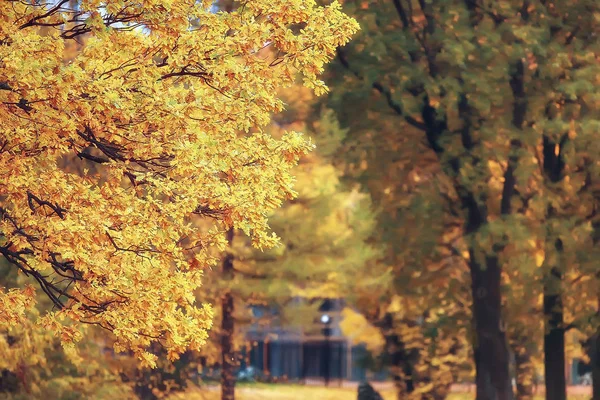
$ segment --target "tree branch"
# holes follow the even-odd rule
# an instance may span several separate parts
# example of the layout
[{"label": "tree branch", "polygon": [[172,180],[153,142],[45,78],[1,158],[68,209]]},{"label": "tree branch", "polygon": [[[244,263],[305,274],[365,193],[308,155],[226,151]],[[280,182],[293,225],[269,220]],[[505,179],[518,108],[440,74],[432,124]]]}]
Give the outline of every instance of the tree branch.
[{"label": "tree branch", "polygon": [[[398,115],[404,118],[405,121],[410,125],[420,130],[425,131],[426,127],[425,124],[408,115],[405,115],[402,107],[400,103],[396,102],[392,97],[390,90],[386,88],[379,82],[376,81],[372,83],[372,87],[384,96],[386,100],[389,107]],[[342,50],[338,49],[337,51],[337,55],[340,62],[345,68],[351,72],[360,80],[364,80],[364,78],[351,68]]]},{"label": "tree branch", "polygon": [[404,29],[408,29],[410,25],[409,19],[407,14],[401,2],[401,0],[393,0],[394,5],[398,14],[399,15],[402,22],[403,26]]},{"label": "tree branch", "polygon": [[37,21],[41,20],[50,16],[58,11],[65,4],[69,2],[69,0],[60,0],[55,6],[50,9],[45,13],[32,18],[32,19],[25,23],[20,26],[19,25],[19,29],[24,29],[24,28],[32,26],[37,25]]}]

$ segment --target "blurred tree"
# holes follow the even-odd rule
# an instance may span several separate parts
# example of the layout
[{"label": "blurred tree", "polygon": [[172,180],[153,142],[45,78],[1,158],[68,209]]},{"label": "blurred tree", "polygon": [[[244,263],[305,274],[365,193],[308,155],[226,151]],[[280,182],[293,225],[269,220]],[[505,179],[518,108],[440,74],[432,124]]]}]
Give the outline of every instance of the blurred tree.
[{"label": "blurred tree", "polygon": [[[223,257],[221,270],[207,271],[205,288],[198,293],[200,301],[213,302],[220,297],[221,305],[215,315],[215,325],[209,338],[210,345],[201,352],[210,366],[219,363],[221,371],[222,398],[233,398],[235,379],[234,370],[239,364],[241,347],[246,345],[245,334],[250,325],[256,324],[268,327],[271,323],[290,328],[306,328],[313,324],[318,302],[311,305],[311,300],[342,296],[346,281],[354,279],[363,269],[367,261],[378,256],[378,250],[366,241],[372,232],[374,219],[368,197],[355,191],[347,190],[339,181],[339,173],[329,160],[340,144],[346,132],[340,128],[332,112],[324,112],[320,119],[310,126],[305,125],[314,98],[309,91],[299,86],[280,92],[287,105],[285,112],[273,117],[273,124],[268,128],[271,135],[278,138],[288,130],[303,130],[310,134],[316,145],[316,150],[301,158],[298,166],[294,169],[296,198],[269,216],[270,226],[281,239],[281,245],[265,252],[256,251],[250,244],[250,238],[239,232],[229,231],[230,246]],[[277,310],[276,314],[252,315],[251,306],[265,306],[272,310]],[[305,300],[299,303],[294,300],[299,298]]]},{"label": "blurred tree", "polygon": [[[593,0],[561,1],[500,0],[491,4],[468,0],[391,0],[346,0],[345,9],[360,22],[362,30],[358,37],[338,52],[338,62],[330,69],[328,82],[333,89],[326,103],[338,113],[342,126],[351,128],[342,160],[347,166],[347,175],[362,182],[377,203],[383,205],[389,233],[388,241],[402,248],[407,240],[419,240],[421,244],[438,245],[439,232],[447,232],[448,224],[440,217],[431,226],[434,232],[417,231],[430,239],[401,236],[395,206],[406,197],[408,176],[415,174],[422,180],[422,170],[434,171],[436,187],[419,205],[456,218],[461,225],[456,241],[447,250],[460,255],[468,264],[470,273],[478,399],[512,399],[509,369],[509,349],[506,334],[507,320],[502,311],[502,283],[516,258],[522,271],[537,270],[536,256],[542,249],[541,277],[533,282],[544,283],[546,330],[545,338],[547,398],[564,399],[564,307],[564,277],[581,265],[572,258],[588,240],[591,222],[597,217],[592,191],[598,171],[598,106],[599,47],[597,18],[600,5]],[[392,266],[417,264],[405,252],[392,247],[398,259],[390,258]]]}]

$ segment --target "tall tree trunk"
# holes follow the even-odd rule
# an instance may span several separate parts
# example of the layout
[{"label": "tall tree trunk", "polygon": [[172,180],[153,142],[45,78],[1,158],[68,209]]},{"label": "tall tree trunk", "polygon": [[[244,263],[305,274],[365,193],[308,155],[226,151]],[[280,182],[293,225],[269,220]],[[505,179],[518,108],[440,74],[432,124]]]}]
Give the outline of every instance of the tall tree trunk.
[{"label": "tall tree trunk", "polygon": [[[545,275],[543,293],[545,330],[544,343],[544,356],[546,400],[566,400],[565,338],[564,317],[562,294],[563,289],[561,265],[552,265]],[[543,136],[543,166],[546,177],[552,185],[562,181],[564,173],[563,147],[568,139],[568,135],[564,134],[558,143],[547,136]],[[563,251],[563,244],[560,238],[554,238],[549,231],[547,240],[554,241],[557,263],[560,263],[561,255]],[[555,216],[556,212],[553,207],[549,205],[547,215],[549,219]],[[548,108],[547,113],[551,120],[553,117],[552,110]]]},{"label": "tall tree trunk", "polygon": [[[476,340],[474,351],[476,370],[477,400],[513,400],[514,396],[509,372],[510,354],[501,313],[502,309],[501,276],[502,268],[498,257],[505,248],[497,242],[489,251],[477,251],[476,238],[469,247],[470,259],[469,263],[472,286],[473,310],[473,321],[475,329]],[[453,157],[449,159],[442,157],[445,150],[440,141],[444,133],[448,131],[448,122],[445,116],[442,118],[431,104],[428,96],[424,96],[424,105],[421,114],[425,127],[426,138],[432,150],[449,166],[455,177],[460,176],[462,161],[472,166],[482,161],[472,151],[476,144],[471,132],[477,114],[470,105],[467,94],[463,93],[459,95],[458,112],[463,125],[460,131],[462,144],[469,156],[463,160]],[[462,206],[466,213],[464,232],[465,237],[475,236],[489,223],[486,202],[470,188],[456,178],[454,184]],[[501,216],[507,216],[513,213],[512,202],[516,189],[516,178],[514,173],[518,166],[522,143],[517,137],[510,140],[510,147],[501,198]],[[512,124],[518,131],[524,126],[527,110],[527,101],[524,80],[524,63],[520,59],[513,67],[510,84],[514,98],[512,116]],[[430,61],[430,74],[435,77],[432,71]]]},{"label": "tall tree trunk", "polygon": [[[600,326],[597,327],[596,333],[592,339],[591,348],[591,358],[590,356],[592,367],[592,389],[593,395],[592,399],[596,400],[600,398]],[[597,316],[600,320],[600,293],[598,296]],[[600,271],[597,275],[596,279],[600,282]]]},{"label": "tall tree trunk", "polygon": [[[490,250],[479,252],[475,242],[469,246],[470,258],[469,264],[472,283],[473,315],[476,338],[474,349],[476,369],[477,400],[512,400],[514,396],[509,369],[510,361],[510,353],[507,338],[505,333],[506,329],[502,316],[502,302],[501,283],[502,267],[499,258],[505,246],[495,242]],[[516,191],[516,182],[515,171],[518,166],[522,144],[519,138],[512,138],[510,142],[510,146],[501,197],[500,212],[503,217],[513,214],[512,201]],[[518,60],[513,67],[510,83],[513,96],[512,124],[518,131],[524,126],[527,110],[527,101],[524,82],[524,63]],[[485,202],[478,201],[474,193],[457,187],[463,206],[467,211],[465,230],[466,235],[477,233],[489,222]],[[462,140],[465,148],[470,149],[473,145],[473,139],[471,135],[472,111],[466,95],[462,95],[459,104],[459,114],[463,121]]]},{"label": "tall tree trunk", "polygon": [[[476,251],[476,242],[469,246],[470,259],[469,264],[472,285],[471,287],[473,302],[473,321],[476,338],[474,346],[474,356],[476,367],[477,400],[513,400],[513,394],[509,371],[510,355],[503,322],[501,318],[501,268],[497,255],[504,249],[500,246],[494,246],[492,255],[486,255],[484,260],[477,260],[480,251]],[[474,236],[489,222],[485,203],[480,202],[472,191],[456,180],[455,188],[466,215],[464,226],[464,237]],[[440,121],[435,118],[435,114],[426,96],[422,116],[426,127],[426,137],[432,149],[441,157],[444,151],[439,145],[438,140],[447,127],[445,120]],[[515,188],[515,178],[513,173],[517,160],[512,154],[506,171],[501,204],[501,214],[506,215],[511,213],[511,201]],[[462,95],[459,104],[459,114],[463,122],[462,137],[463,145],[467,151],[474,147],[471,135],[471,109],[466,95]],[[460,159],[450,159],[448,164],[455,175],[460,175]],[[518,141],[512,140],[511,146],[518,147]],[[523,117],[519,108],[517,119]]]},{"label": "tall tree trunk", "polygon": [[[502,317],[502,299],[501,286],[502,267],[499,258],[505,246],[496,242],[488,251],[479,248],[475,238],[469,249],[469,265],[472,283],[473,315],[476,337],[474,351],[476,370],[477,400],[512,400],[514,396],[509,369],[510,363],[510,353],[506,333],[506,327]],[[506,169],[504,173],[504,181],[501,198],[500,210],[502,217],[512,214],[512,199],[515,193],[516,183],[514,172],[518,164],[518,152],[522,143],[514,138],[510,143],[511,148]],[[465,228],[466,235],[480,231],[488,222],[487,207],[483,204],[479,204],[473,193],[469,193],[462,201],[468,213]],[[519,62],[511,84],[515,98],[513,109],[513,125],[520,129],[523,124],[526,108],[523,87],[523,64]],[[468,105],[463,114],[468,114]]]},{"label": "tall tree trunk", "polygon": [[501,271],[497,257],[486,256],[485,267],[481,267],[475,259],[475,255],[472,251],[470,264],[472,281],[473,310],[476,338],[474,349],[476,368],[476,400],[513,400],[513,393],[509,371],[510,355],[505,333],[504,324],[501,317],[501,293],[500,289],[501,277]]},{"label": "tall tree trunk", "polygon": [[592,400],[600,399],[600,328],[596,335],[593,337],[591,349],[592,375],[592,394],[593,392]]},{"label": "tall tree trunk", "polygon": [[[505,248],[496,244],[490,252],[484,256],[485,260],[477,260],[474,243],[469,249],[470,257],[469,265],[472,283],[473,309],[473,320],[475,328],[476,342],[474,349],[476,368],[477,400],[512,400],[514,396],[509,373],[510,355],[503,322],[501,316],[501,267],[498,256]],[[463,125],[460,131],[461,142],[467,156],[448,157],[441,139],[448,131],[448,118],[432,105],[427,93],[423,98],[424,103],[421,112],[426,138],[431,148],[451,171],[455,178],[454,185],[462,206],[466,213],[464,232],[465,238],[476,234],[489,223],[486,202],[460,179],[462,164],[473,166],[485,160],[479,158],[476,152],[472,152],[478,144],[472,134],[472,128],[478,124],[478,112],[471,107],[467,93],[459,93],[458,113]],[[520,131],[524,125],[527,109],[527,101],[524,80],[524,63],[520,59],[512,68],[510,84],[514,98],[512,116],[512,125]],[[518,137],[510,140],[510,148],[503,186],[500,213],[504,216],[512,214],[511,206],[516,187],[514,172],[518,165],[522,144]],[[436,54],[440,51],[436,44],[425,43],[430,76],[435,79],[440,70],[436,60]],[[436,21],[433,15],[433,6],[431,2],[421,2],[423,12],[427,21],[427,30],[430,36],[434,35],[436,28]],[[474,1],[467,1],[466,5],[476,22],[478,11]],[[523,13],[520,18],[526,19],[527,15]]]},{"label": "tall tree trunk", "polygon": [[564,318],[562,296],[562,274],[558,268],[554,267],[551,270],[551,275],[544,285],[544,313],[546,323],[544,341],[544,358],[545,374],[546,400],[566,400],[565,350],[565,339]]},{"label": "tall tree trunk", "polygon": [[[222,363],[221,378],[221,400],[234,400],[235,396],[235,378],[234,374],[235,362],[233,347],[234,321],[233,310],[234,312],[234,300],[232,292],[228,291],[223,295],[221,302],[222,311],[221,332],[221,353]],[[222,262],[222,274],[224,279],[231,280],[233,273],[233,255],[229,250],[225,255]],[[227,240],[230,247],[232,245],[234,232],[232,227],[227,232]]]}]

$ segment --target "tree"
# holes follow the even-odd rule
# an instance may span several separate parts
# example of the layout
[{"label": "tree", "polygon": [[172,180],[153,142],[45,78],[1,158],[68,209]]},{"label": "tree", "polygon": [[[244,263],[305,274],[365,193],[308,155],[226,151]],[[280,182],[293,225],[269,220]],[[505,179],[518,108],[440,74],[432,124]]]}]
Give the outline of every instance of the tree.
[{"label": "tree", "polygon": [[[392,1],[345,1],[346,8],[362,25],[361,35],[348,46],[338,52],[338,61],[329,73],[334,89],[328,102],[339,114],[343,126],[361,127],[358,134],[364,134],[366,122],[378,119],[395,120],[396,129],[385,132],[385,142],[401,144],[418,132],[430,151],[421,158],[435,156],[452,188],[448,193],[449,207],[462,220],[461,242],[466,245],[465,259],[470,269],[477,390],[477,399],[512,399],[506,331],[507,320],[503,315],[503,273],[515,251],[532,251],[537,239],[544,243],[547,271],[560,267],[550,255],[562,252],[569,234],[579,239],[589,227],[590,215],[574,194],[585,187],[587,172],[598,167],[590,147],[597,148],[597,101],[598,45],[595,17],[599,4],[593,1],[559,2],[503,0],[489,4],[468,0]],[[560,310],[549,304],[546,313],[556,315],[550,322],[550,334],[561,336]],[[568,166],[572,183],[548,179],[562,161]],[[559,221],[555,216],[567,214],[579,222],[557,229]],[[537,268],[533,257],[523,265],[524,270]],[[561,304],[555,294],[547,290],[548,300],[554,295],[554,305]],[[552,346],[555,352],[563,351],[558,339]],[[365,139],[354,145],[366,152]],[[558,371],[558,360],[549,370]],[[366,172],[374,172],[366,162]],[[558,197],[552,189],[560,188]],[[536,239],[533,246],[526,239]]]},{"label": "tree", "polygon": [[[377,224],[370,239],[384,250],[382,255],[356,275],[362,278],[346,280],[345,292],[351,306],[366,318],[365,334],[352,340],[373,342],[375,337],[385,344],[374,352],[382,353],[380,359],[390,371],[396,385],[398,398],[429,396],[442,399],[461,369],[467,365],[468,348],[464,340],[454,341],[455,337],[466,339],[468,330],[464,318],[469,306],[468,292],[462,289],[468,282],[468,272],[461,254],[459,222],[445,204],[448,193],[448,181],[440,178],[439,167],[418,142],[416,135],[408,133],[398,138],[395,120],[378,113],[363,103],[365,94],[359,90],[346,92],[342,104],[331,100],[341,118],[350,129],[337,158],[338,167],[345,172],[345,181],[361,183],[373,199],[378,211]],[[348,321],[347,335],[355,336],[359,325]],[[333,87],[332,97],[340,94],[340,88]],[[357,314],[348,313],[349,320]]]},{"label": "tree", "polygon": [[[217,262],[210,249],[225,247],[223,232],[233,227],[252,235],[254,245],[267,248],[278,241],[268,233],[267,214],[293,195],[290,168],[312,147],[301,135],[292,132],[277,140],[259,130],[283,106],[274,89],[291,85],[296,72],[303,76],[304,84],[320,94],[327,89],[317,77],[337,46],[345,43],[358,26],[341,12],[337,4],[319,8],[311,1],[247,1],[233,13],[211,13],[211,1],[98,2],[61,0],[53,3],[1,2],[0,9],[4,22],[0,28],[0,115],[3,122],[0,134],[1,255],[49,296],[57,309],[41,318],[41,325],[58,334],[66,346],[80,338],[79,325],[69,326],[65,321],[99,325],[116,335],[115,351],[132,350],[146,365],[155,365],[155,357],[144,349],[159,341],[172,360],[188,348],[197,349],[205,343],[212,316],[211,306],[194,302],[193,291],[200,286],[204,268]],[[1,293],[0,321],[14,325],[22,322],[25,309],[31,305],[32,287]],[[75,153],[83,163],[96,165],[103,173],[72,174],[59,167],[61,158]],[[65,43],[85,37],[84,46],[67,65],[62,62]],[[216,219],[218,228],[208,233],[201,232],[192,221],[198,216]],[[263,59],[259,50],[266,45],[277,49],[276,58]],[[304,24],[300,32],[291,30],[290,24]]]},{"label": "tree", "polygon": [[543,260],[540,249],[536,246],[528,251],[515,252],[513,261],[508,263],[504,272],[503,284],[511,289],[506,291],[504,303],[507,326],[507,334],[511,350],[514,356],[514,375],[516,386],[516,400],[532,400],[537,387],[536,380],[538,373],[543,367],[543,340],[544,324],[541,299],[543,291],[539,274],[535,270],[529,271],[523,271],[523,263],[529,268],[529,262],[522,263],[524,259],[535,257],[537,266],[541,267]]},{"label": "tree", "polygon": [[[222,257],[221,269],[206,273],[205,279],[210,290],[202,290],[199,294],[200,301],[213,302],[220,297],[221,307],[215,311],[215,326],[209,335],[210,345],[202,349],[202,356],[212,365],[218,364],[221,369],[222,398],[233,398],[235,390],[234,370],[240,365],[241,348],[248,345],[245,335],[251,326],[275,324],[283,328],[305,328],[313,323],[318,304],[309,304],[311,300],[341,296],[340,282],[361,272],[366,260],[374,257],[378,251],[365,241],[372,230],[372,215],[367,197],[363,194],[349,190],[340,184],[337,171],[329,159],[339,145],[346,132],[340,129],[332,112],[324,112],[320,119],[310,126],[304,123],[314,99],[309,90],[299,86],[282,91],[281,96],[287,105],[286,110],[273,118],[273,123],[266,129],[275,137],[279,137],[289,130],[299,129],[310,134],[316,145],[316,150],[302,157],[292,172],[296,178],[297,197],[284,205],[269,217],[271,228],[281,239],[281,245],[263,252],[252,247],[249,237],[238,231],[230,231],[229,245]],[[261,315],[253,315],[252,306],[269,310]]]},{"label": "tree", "polygon": [[468,341],[470,329],[467,323],[468,300],[459,301],[461,291],[458,287],[460,280],[449,278],[447,273],[461,275],[461,267],[453,266],[451,260],[421,265],[414,269],[408,268],[397,270],[384,263],[372,265],[360,274],[361,279],[347,282],[347,297],[351,305],[363,315],[359,315],[346,310],[344,322],[344,332],[356,342],[362,342],[373,348],[373,352],[381,354],[380,363],[389,369],[395,384],[398,399],[444,399],[449,394],[451,385],[466,371],[471,370]]},{"label": "tree", "polygon": [[[52,307],[52,303],[42,292],[36,296],[37,306],[27,312],[28,316],[20,325],[0,329],[0,352],[2,356],[0,363],[0,397],[9,400],[57,398],[84,399],[88,398],[101,399],[111,399],[115,398],[130,399],[134,398],[133,392],[127,384],[123,383],[113,367],[110,357],[105,351],[100,329],[90,328],[86,336],[77,346],[77,352],[62,351],[59,339],[53,337],[53,332],[48,331],[35,322],[38,316]],[[0,282],[8,287],[15,288],[28,278],[21,275],[4,260],[0,260]]]}]

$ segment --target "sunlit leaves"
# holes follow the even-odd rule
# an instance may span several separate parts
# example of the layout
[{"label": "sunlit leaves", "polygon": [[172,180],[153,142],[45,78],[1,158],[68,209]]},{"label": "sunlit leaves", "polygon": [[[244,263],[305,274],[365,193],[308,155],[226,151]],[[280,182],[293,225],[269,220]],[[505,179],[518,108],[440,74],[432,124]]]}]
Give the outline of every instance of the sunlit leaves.
[{"label": "sunlit leaves", "polygon": [[[196,305],[192,293],[200,287],[203,270],[216,262],[215,252],[225,248],[221,232],[232,225],[250,234],[256,247],[269,247],[278,243],[267,225],[267,216],[285,200],[294,196],[291,168],[314,146],[299,133],[289,133],[278,140],[260,131],[274,113],[283,109],[276,89],[292,85],[298,72],[317,93],[325,89],[317,77],[338,46],[344,44],[357,29],[356,23],[342,14],[337,4],[318,8],[312,0],[242,2],[235,13],[212,13],[207,2],[181,1],[87,1],[71,9],[68,5],[1,2],[0,57],[0,196],[3,255],[26,275],[34,279],[60,310],[41,321],[67,344],[78,341],[82,335],[62,318],[99,325],[116,334],[115,351],[133,350],[145,365],[154,365],[154,357],[143,350],[156,341],[167,347],[171,360],[188,348],[197,349],[205,343],[213,312],[208,305]],[[29,306],[26,293],[12,291],[2,295],[2,320],[18,323],[17,313]],[[214,228],[206,233],[194,221],[199,217],[214,220]],[[75,37],[81,48],[74,54],[67,49]],[[291,23],[305,24],[299,33],[292,33]],[[265,45],[275,48],[273,52],[260,52]]]}]

